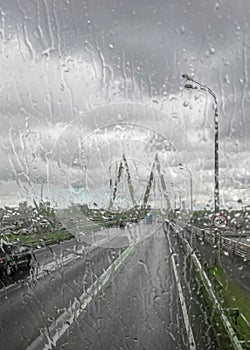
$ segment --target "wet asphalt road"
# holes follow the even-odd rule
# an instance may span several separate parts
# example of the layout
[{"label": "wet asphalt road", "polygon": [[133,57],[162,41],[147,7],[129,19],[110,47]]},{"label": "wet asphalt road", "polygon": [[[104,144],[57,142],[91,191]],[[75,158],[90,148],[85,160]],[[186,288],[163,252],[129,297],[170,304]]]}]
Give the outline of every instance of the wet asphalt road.
[{"label": "wet asphalt road", "polygon": [[[107,248],[99,247],[86,251],[84,243],[82,254],[78,254],[82,244],[76,241],[66,242],[49,250],[45,249],[37,252],[37,260],[39,264],[45,267],[53,262],[53,258],[57,260],[75,251],[74,258],[54,271],[46,273],[38,279],[34,273],[12,288],[1,292],[0,299],[1,314],[0,325],[1,349],[62,349],[164,349],[189,349],[187,330],[184,323],[183,315],[172,264],[169,246],[163,229],[152,225],[155,234],[135,245],[128,253],[125,259],[119,263],[116,268],[111,268],[111,273],[96,285],[97,278],[105,274],[105,270],[125,252],[125,248]],[[186,271],[181,249],[175,239],[177,255],[176,261],[188,307],[189,319],[193,329],[196,340],[196,349],[203,349],[205,344],[210,344],[206,349],[216,349],[212,339],[208,340],[207,323],[203,320],[204,316],[198,306],[198,300],[193,306],[191,278]],[[74,317],[69,322],[67,317],[72,308]],[[98,286],[96,293],[92,286]]]},{"label": "wet asphalt road", "polygon": [[57,343],[56,349],[156,349],[187,349],[187,336],[185,328],[176,285],[170,264],[170,257],[166,239],[162,230],[149,240],[142,242],[128,259],[118,274],[106,289],[89,307],[87,311],[79,318]]},{"label": "wet asphalt road", "polygon": [[[75,255],[73,260],[52,272],[48,272],[44,270],[42,274],[37,275],[32,273],[23,275],[23,280],[8,289],[1,290],[0,297],[0,306],[1,310],[0,319],[0,325],[1,349],[17,350],[26,349],[33,339],[39,336],[40,330],[49,326],[60,314],[65,309],[65,305],[69,304],[71,300],[78,296],[82,291],[92,284],[97,277],[102,274],[104,268],[110,265],[115,258],[120,254],[120,250],[96,248],[87,254]],[[45,260],[48,259],[51,264],[51,258],[48,258],[49,253],[45,251]],[[41,264],[41,258],[40,264],[46,270],[46,264]],[[61,260],[56,259],[56,264]]]}]

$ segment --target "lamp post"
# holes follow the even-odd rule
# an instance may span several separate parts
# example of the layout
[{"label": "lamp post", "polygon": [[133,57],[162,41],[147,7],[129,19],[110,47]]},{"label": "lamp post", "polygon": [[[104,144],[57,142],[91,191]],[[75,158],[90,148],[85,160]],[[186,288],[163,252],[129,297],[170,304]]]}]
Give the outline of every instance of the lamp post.
[{"label": "lamp post", "polygon": [[[186,81],[184,87],[188,89],[195,89],[202,90],[207,92],[211,95],[214,100],[215,105],[214,114],[214,210],[215,214],[219,212],[219,142],[218,138],[219,134],[219,127],[218,106],[217,99],[215,94],[212,89],[202,84],[195,80],[187,74],[183,74],[182,76]],[[221,248],[220,235],[217,228],[215,228],[215,242],[217,249],[217,255],[218,263],[220,266],[220,250]]]},{"label": "lamp post", "polygon": [[193,78],[186,74],[183,74],[182,77],[187,81],[184,86],[185,88],[190,89],[194,89],[203,90],[207,92],[213,97],[215,105],[214,116],[214,209],[215,213],[219,213],[219,142],[218,138],[219,134],[219,126],[218,109],[218,105],[216,96],[214,92],[208,87],[194,80]]}]

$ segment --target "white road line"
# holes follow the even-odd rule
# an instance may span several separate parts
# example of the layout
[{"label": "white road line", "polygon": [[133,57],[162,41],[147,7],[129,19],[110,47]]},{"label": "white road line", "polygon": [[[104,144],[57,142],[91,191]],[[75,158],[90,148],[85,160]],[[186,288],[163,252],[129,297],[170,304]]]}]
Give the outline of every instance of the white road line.
[{"label": "white road line", "polygon": [[47,327],[41,330],[41,335],[37,338],[28,346],[26,350],[36,350],[42,348],[44,350],[48,350],[52,349],[69,328],[75,321],[97,294],[107,283],[110,279],[112,275],[112,272],[116,271],[124,262],[130,254],[134,251],[134,247],[128,247],[107,269],[87,290],[83,292],[81,296],[75,299],[69,303],[69,306],[66,311],[55,320],[52,325],[48,329]]},{"label": "white road line", "polygon": [[[44,265],[41,265],[34,271],[33,276],[30,276],[29,279],[30,280],[34,278],[34,274],[37,280],[39,280],[40,279],[49,272],[49,273],[53,272],[66,265],[80,258],[82,258],[83,254],[86,253],[86,249],[82,247],[76,251],[67,255],[52,261],[51,262]],[[93,250],[97,248],[97,246],[93,245],[92,244],[88,250],[87,249],[87,254],[91,252]]]},{"label": "white road line", "polygon": [[192,350],[197,350],[196,344],[194,338],[190,321],[189,320],[187,309],[184,296],[181,285],[177,270],[176,263],[174,257],[174,252],[171,243],[168,233],[167,232],[167,237],[171,255],[171,260],[178,291],[181,306],[184,320],[184,322],[188,338],[189,345],[189,349]]}]

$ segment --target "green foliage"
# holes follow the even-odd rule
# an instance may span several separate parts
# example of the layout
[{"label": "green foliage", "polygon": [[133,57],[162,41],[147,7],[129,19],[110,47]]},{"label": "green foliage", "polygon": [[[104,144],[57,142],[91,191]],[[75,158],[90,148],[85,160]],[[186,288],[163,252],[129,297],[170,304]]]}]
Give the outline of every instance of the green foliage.
[{"label": "green foliage", "polygon": [[87,216],[88,218],[97,224],[103,227],[113,227],[118,225],[120,221],[129,222],[133,221],[135,219],[139,219],[145,216],[147,211],[146,209],[143,210],[136,207],[134,207],[130,209],[125,211],[117,212],[105,209],[91,209],[86,206],[82,206],[81,210],[82,210],[83,214]]},{"label": "green foliage", "polygon": [[[220,268],[216,266],[211,266],[207,268],[208,274],[213,285],[227,315],[239,339],[246,341],[250,340],[250,304],[249,293],[244,290],[232,277],[227,274]],[[235,318],[235,313],[231,311],[237,310],[235,309],[239,310],[239,317]],[[243,347],[246,349],[250,349],[250,344],[245,343],[247,344]]]},{"label": "green foliage", "polygon": [[12,242],[20,241],[22,245],[24,245],[35,248],[39,245],[47,245],[51,244],[58,243],[63,240],[73,238],[73,236],[67,231],[62,229],[60,230],[56,230],[47,232],[39,233],[33,233],[28,235],[20,234],[14,234],[12,233],[5,238]]}]

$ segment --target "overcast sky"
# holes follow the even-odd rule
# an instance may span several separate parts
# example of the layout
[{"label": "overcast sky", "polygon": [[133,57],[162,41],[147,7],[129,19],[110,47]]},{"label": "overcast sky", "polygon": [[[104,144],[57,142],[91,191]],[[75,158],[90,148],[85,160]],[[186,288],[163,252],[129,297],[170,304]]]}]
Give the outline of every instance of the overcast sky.
[{"label": "overcast sky", "polygon": [[[213,134],[214,130],[213,117],[214,110],[213,99],[205,91],[184,90],[181,74],[187,73],[213,90],[218,98],[220,123],[220,173],[221,203],[223,207],[237,206],[240,199],[244,206],[249,204],[250,169],[249,152],[250,123],[249,46],[250,7],[248,0],[226,0],[222,1],[200,0],[187,1],[153,0],[100,1],[94,0],[0,0],[0,106],[0,138],[1,144],[0,167],[0,207],[7,204],[14,205],[19,200],[38,195],[42,182],[49,183],[50,191],[64,196],[63,188],[81,188],[81,200],[89,200],[91,193],[102,198],[108,197],[109,176],[114,176],[117,163],[125,151],[130,167],[137,198],[141,199],[156,151],[158,154],[170,196],[177,198],[180,194],[188,200],[190,171],[192,172],[195,206],[213,205]],[[179,170],[180,162],[187,170]]]}]

